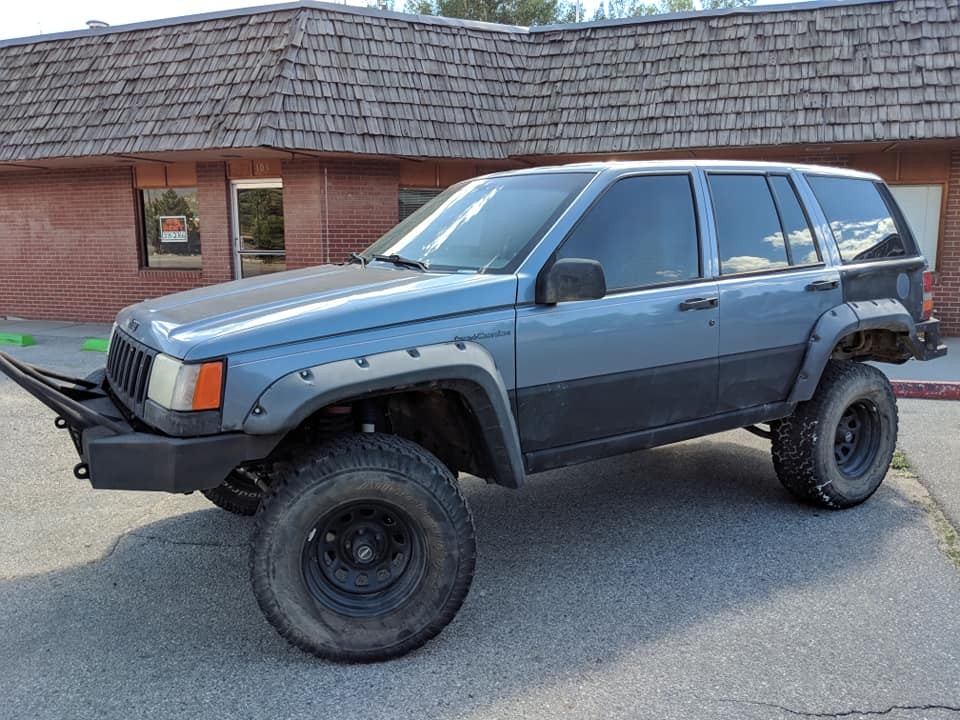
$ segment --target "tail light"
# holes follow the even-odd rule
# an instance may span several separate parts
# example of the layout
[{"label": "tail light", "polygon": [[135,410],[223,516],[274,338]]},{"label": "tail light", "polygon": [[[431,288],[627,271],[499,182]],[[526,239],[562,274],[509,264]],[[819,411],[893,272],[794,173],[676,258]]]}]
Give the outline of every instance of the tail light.
[{"label": "tail light", "polygon": [[923,293],[922,316],[922,320],[927,320],[932,317],[933,309],[933,274],[926,270],[923,274]]}]

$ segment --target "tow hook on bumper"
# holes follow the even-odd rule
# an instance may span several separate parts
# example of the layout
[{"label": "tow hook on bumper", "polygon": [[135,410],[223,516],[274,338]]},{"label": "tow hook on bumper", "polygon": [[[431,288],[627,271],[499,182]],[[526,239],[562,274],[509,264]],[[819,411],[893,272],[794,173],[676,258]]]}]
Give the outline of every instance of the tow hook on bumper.
[{"label": "tow hook on bumper", "polygon": [[136,430],[126,419],[105,390],[102,374],[86,379],[71,378],[21,362],[6,353],[0,353],[0,371],[56,413],[55,426],[68,431],[81,461],[72,470],[77,479],[89,480],[94,488],[184,492],[217,487],[238,464],[265,458],[281,439],[279,435],[250,435],[242,433],[226,433],[208,436],[180,438]]}]

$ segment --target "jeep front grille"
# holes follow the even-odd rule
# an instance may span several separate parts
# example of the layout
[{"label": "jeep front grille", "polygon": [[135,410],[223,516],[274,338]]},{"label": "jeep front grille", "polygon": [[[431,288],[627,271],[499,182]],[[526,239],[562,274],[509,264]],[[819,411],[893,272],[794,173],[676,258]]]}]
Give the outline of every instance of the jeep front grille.
[{"label": "jeep front grille", "polygon": [[109,350],[106,368],[106,373],[110,388],[116,397],[130,410],[135,414],[142,417],[142,409],[146,396],[152,363],[156,352],[117,330],[114,334]]}]

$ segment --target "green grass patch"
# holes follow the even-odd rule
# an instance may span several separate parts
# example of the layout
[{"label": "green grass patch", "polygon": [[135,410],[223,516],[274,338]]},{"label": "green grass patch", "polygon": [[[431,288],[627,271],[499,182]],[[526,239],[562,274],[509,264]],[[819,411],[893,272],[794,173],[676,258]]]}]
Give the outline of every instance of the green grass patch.
[{"label": "green grass patch", "polygon": [[911,469],[908,459],[902,450],[896,448],[892,458],[890,467],[895,470],[906,471]]},{"label": "green grass patch", "polygon": [[27,334],[7,333],[0,332],[0,345],[24,347],[37,344],[33,336]]},{"label": "green grass patch", "polygon": [[927,488],[919,479],[902,450],[896,449],[891,462],[891,477],[898,481],[900,489],[906,492],[908,499],[924,510],[940,550],[960,572],[960,535],[930,494]]},{"label": "green grass patch", "polygon": [[927,510],[942,552],[950,559],[958,571],[960,571],[960,541],[956,530],[951,524],[942,511],[931,502]]},{"label": "green grass patch", "polygon": [[87,351],[108,352],[109,340],[102,338],[88,338],[84,340],[81,350]]}]

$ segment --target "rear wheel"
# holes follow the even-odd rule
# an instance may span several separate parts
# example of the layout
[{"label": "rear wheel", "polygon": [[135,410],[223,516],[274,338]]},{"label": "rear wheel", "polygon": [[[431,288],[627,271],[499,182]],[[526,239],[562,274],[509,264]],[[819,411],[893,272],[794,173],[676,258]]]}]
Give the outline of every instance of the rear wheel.
[{"label": "rear wheel", "polygon": [[801,500],[827,508],[846,508],[861,503],[876,491],[886,474],[895,448],[898,429],[897,405],[891,385],[885,375],[874,367],[848,361],[830,361],[826,368],[813,398],[798,405],[793,415],[773,424],[773,459],[778,478],[789,491]]},{"label": "rear wheel", "polygon": [[283,637],[301,649],[327,659],[354,662],[385,660],[415,649],[439,633],[454,618],[469,590],[475,562],[474,522],[450,472],[438,459],[412,442],[388,435],[363,434],[340,437],[307,453],[278,472],[275,485],[259,513],[252,543],[250,566],[255,595],[265,615]]}]

